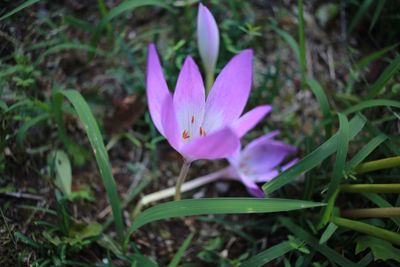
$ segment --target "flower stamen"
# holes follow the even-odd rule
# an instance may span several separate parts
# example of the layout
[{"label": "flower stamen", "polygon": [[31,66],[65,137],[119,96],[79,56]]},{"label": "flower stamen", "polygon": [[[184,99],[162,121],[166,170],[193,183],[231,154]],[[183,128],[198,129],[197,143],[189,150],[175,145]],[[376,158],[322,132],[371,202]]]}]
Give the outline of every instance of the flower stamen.
[{"label": "flower stamen", "polygon": [[185,140],[189,139],[190,137],[190,136],[187,130],[184,130],[182,134],[182,138]]},{"label": "flower stamen", "polygon": [[191,121],[191,123],[194,124],[195,118],[192,114]]},{"label": "flower stamen", "polygon": [[200,129],[200,136],[206,136],[206,132],[201,126]]}]

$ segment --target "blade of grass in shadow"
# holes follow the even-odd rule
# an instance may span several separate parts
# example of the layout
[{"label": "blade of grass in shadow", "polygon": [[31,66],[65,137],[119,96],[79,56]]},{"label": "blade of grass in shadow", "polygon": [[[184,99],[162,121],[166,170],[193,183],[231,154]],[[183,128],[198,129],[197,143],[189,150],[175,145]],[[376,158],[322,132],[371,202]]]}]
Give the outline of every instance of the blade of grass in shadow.
[{"label": "blade of grass in shadow", "polygon": [[325,226],[328,222],[333,210],[334,204],[334,200],[337,196],[337,191],[341,180],[344,174],[345,164],[347,155],[349,139],[349,124],[347,118],[343,114],[339,113],[338,115],[339,119],[339,124],[338,139],[336,157],[334,164],[331,178],[328,187],[327,194],[325,198],[330,205],[325,206],[322,212],[321,220],[318,226],[320,229]]},{"label": "blade of grass in shadow", "polygon": [[342,112],[344,115],[348,115],[352,113],[356,112],[369,108],[383,106],[389,107],[393,107],[400,108],[400,102],[398,101],[391,100],[385,99],[378,99],[374,100],[367,100],[362,102],[347,109]]},{"label": "blade of grass in shadow", "polygon": [[368,55],[369,56],[364,57],[359,61],[356,64],[356,69],[361,70],[368,66],[369,64],[370,63],[380,58],[387,53],[398,46],[399,44],[398,42],[397,44],[391,45],[384,48],[373,53]]},{"label": "blade of grass in shadow", "polygon": [[[269,194],[275,191],[289,183],[293,181],[303,173],[306,172],[320,164],[322,161],[331,155],[336,151],[338,147],[339,135],[335,133],[335,135],[302,159],[295,165],[287,170],[279,174],[276,178],[269,182],[263,185],[263,189],[266,194]],[[366,120],[363,116],[358,114],[350,121],[349,126],[349,140],[353,139],[361,130],[365,124]]]},{"label": "blade of grass in shadow", "polygon": [[347,35],[349,36],[351,35],[353,31],[359,23],[362,18],[366,13],[369,8],[373,2],[373,0],[364,0],[364,1],[358,9],[356,13],[351,21],[349,26]]},{"label": "blade of grass in shadow", "polygon": [[319,244],[319,241],[306,231],[291,221],[290,219],[283,217],[279,219],[282,224],[291,232],[300,239],[307,243],[311,247],[323,255],[328,259],[333,262],[341,266],[345,267],[354,266],[358,266],[357,264],[351,261],[343,256],[339,254],[334,250],[327,246],[328,245]]},{"label": "blade of grass in shadow", "polygon": [[[316,97],[322,111],[322,113],[324,117],[324,119],[329,119],[332,117],[329,105],[329,102],[324,91],[320,85],[316,80],[308,79],[307,82],[308,85]],[[332,132],[332,127],[331,123],[329,123],[325,125],[326,136],[331,136]]]},{"label": "blade of grass in shadow", "polygon": [[169,263],[168,267],[177,267],[179,263],[182,258],[184,253],[187,249],[189,246],[191,241],[192,241],[194,234],[192,233],[187,237],[179,248],[177,252],[174,256],[170,263]]},{"label": "blade of grass in shadow", "polygon": [[358,165],[367,157],[381,144],[387,139],[387,135],[380,134],[379,135],[375,137],[371,140],[365,145],[362,148],[351,160],[347,162],[346,167],[346,171],[350,171]]},{"label": "blade of grass in shadow", "polygon": [[276,199],[238,198],[207,198],[205,199],[191,199],[175,201],[160,204],[145,210],[137,216],[128,231],[128,237],[139,228],[146,224],[163,219],[186,216],[210,214],[241,214],[264,213],[288,211],[300,209],[318,207],[325,204],[307,201],[286,199]]},{"label": "blade of grass in shadow", "polygon": [[306,58],[306,54],[305,33],[305,26],[304,22],[303,5],[303,0],[298,0],[298,22],[299,26],[298,30],[299,38],[299,53],[300,67],[302,82],[303,87],[305,82],[306,76],[306,63],[307,65]]},{"label": "blade of grass in shadow", "polygon": [[116,228],[119,238],[122,240],[124,233],[124,229],[119,198],[115,181],[113,176],[109,160],[98,125],[87,103],[78,91],[72,90],[58,91],[58,93],[64,95],[72,104],[80,120],[84,126],[95,156],[103,182],[113,214]]},{"label": "blade of grass in shadow", "polygon": [[[165,8],[171,11],[172,9],[169,4],[164,1],[160,0],[126,0],[110,10],[101,20],[97,25],[93,34],[90,41],[90,45],[96,52],[96,49],[100,40],[101,34],[104,28],[116,17],[126,12],[130,12],[134,10],[139,7],[151,5],[149,6],[157,6]],[[92,58],[95,54],[89,50],[89,58]]]},{"label": "blade of grass in shadow", "polygon": [[281,243],[271,247],[261,252],[247,260],[240,265],[240,267],[255,267],[264,266],[268,263],[278,258],[295,249],[290,243],[289,241],[283,241]]},{"label": "blade of grass in shadow", "polygon": [[17,7],[0,17],[0,21],[1,21],[7,18],[24,9],[40,1],[41,0],[30,0],[26,1]]},{"label": "blade of grass in shadow", "polygon": [[369,29],[369,32],[371,32],[375,25],[377,21],[380,16],[386,1],[387,0],[379,0],[381,1],[377,1],[377,5],[375,9],[374,14],[371,21]]},{"label": "blade of grass in shadow", "polygon": [[339,226],[363,233],[382,239],[397,245],[400,245],[400,234],[378,227],[362,222],[343,218],[339,217],[331,217],[331,222]]},{"label": "blade of grass in shadow", "polygon": [[394,74],[396,74],[400,67],[400,55],[397,55],[395,59],[393,59],[391,63],[386,68],[383,72],[375,82],[370,88],[368,92],[367,98],[373,98],[379,94],[384,88],[384,87],[388,81],[392,78]]},{"label": "blade of grass in shadow", "polygon": [[[381,208],[389,208],[393,207],[392,205],[383,198],[377,194],[375,193],[362,193],[362,195]],[[400,218],[396,218],[394,217],[390,219],[399,227],[400,227]]]},{"label": "blade of grass in shadow", "polygon": [[292,49],[299,64],[301,64],[300,54],[300,50],[299,46],[296,41],[289,33],[282,30],[274,26],[272,26],[272,28]]}]

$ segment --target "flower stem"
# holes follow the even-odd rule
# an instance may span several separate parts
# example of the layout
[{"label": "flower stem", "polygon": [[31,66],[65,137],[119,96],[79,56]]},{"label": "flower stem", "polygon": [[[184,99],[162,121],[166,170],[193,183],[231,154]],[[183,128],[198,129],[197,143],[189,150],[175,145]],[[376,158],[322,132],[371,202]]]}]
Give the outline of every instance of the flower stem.
[{"label": "flower stem", "polygon": [[350,209],[341,211],[341,216],[345,217],[360,218],[385,218],[400,217],[400,208],[396,207],[393,207],[389,208],[375,208],[355,209]]},{"label": "flower stem", "polygon": [[361,164],[356,167],[354,171],[358,174],[369,172],[382,169],[391,168],[395,167],[400,166],[400,156],[395,156],[397,157],[391,157],[383,159],[368,162]]},{"label": "flower stem", "polygon": [[176,183],[175,190],[175,195],[174,199],[176,200],[180,200],[181,198],[181,188],[187,176],[191,163],[191,162],[184,159],[184,163],[183,164],[178,178]]},{"label": "flower stem", "polygon": [[338,226],[346,228],[367,234],[378,238],[383,239],[395,244],[400,245],[400,234],[391,231],[367,224],[362,222],[346,219],[339,217],[331,217],[331,222],[337,225]]},{"label": "flower stem", "polygon": [[[226,178],[230,173],[230,167],[228,167],[198,178],[189,181],[182,184],[181,192],[187,192],[209,183],[217,180],[222,178]],[[176,191],[176,187],[172,187],[165,189],[143,196],[137,205],[132,215],[133,218],[137,216],[143,207],[151,203],[167,198],[174,196]]]},{"label": "flower stem", "polygon": [[350,184],[352,185],[348,184],[346,185],[342,185],[340,186],[340,190],[341,192],[352,193],[362,193],[366,192],[381,193],[400,193],[400,184]]}]

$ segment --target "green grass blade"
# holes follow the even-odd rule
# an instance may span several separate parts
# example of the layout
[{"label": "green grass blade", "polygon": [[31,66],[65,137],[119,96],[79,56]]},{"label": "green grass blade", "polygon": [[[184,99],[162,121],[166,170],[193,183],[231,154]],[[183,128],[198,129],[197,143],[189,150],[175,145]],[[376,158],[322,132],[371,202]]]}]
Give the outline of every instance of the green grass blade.
[{"label": "green grass blade", "polygon": [[338,115],[339,119],[339,124],[338,141],[337,145],[338,145],[336,156],[336,160],[335,160],[332,173],[332,177],[329,184],[326,198],[329,199],[337,189],[343,176],[344,172],[346,159],[348,150],[349,138],[349,123],[347,119],[343,114],[339,113]]},{"label": "green grass blade", "polygon": [[307,64],[306,59],[306,54],[305,33],[305,26],[304,22],[303,5],[303,0],[298,0],[298,13],[299,33],[299,55],[301,75],[302,79],[302,83],[306,82],[305,81],[306,73],[306,68]]},{"label": "green grass blade", "polygon": [[387,139],[387,135],[380,134],[374,138],[365,145],[362,148],[351,160],[347,162],[346,167],[346,171],[348,171],[354,168],[358,165],[367,157],[381,144]]},{"label": "green grass blade", "polygon": [[356,68],[360,70],[364,68],[370,63],[380,58],[384,55],[398,46],[399,45],[398,43],[384,48],[373,53],[363,58],[359,61],[356,64]]},{"label": "green grass blade", "polygon": [[16,134],[16,138],[17,144],[21,146],[24,138],[25,138],[26,135],[28,130],[38,124],[50,118],[50,115],[47,113],[43,113],[45,114],[41,114],[29,120],[21,126],[18,130]]},{"label": "green grass blade", "polygon": [[186,251],[189,246],[191,241],[192,241],[194,235],[192,232],[184,241],[182,245],[179,248],[177,252],[174,256],[170,263],[169,263],[168,267],[177,267],[180,261],[183,256],[184,252]]},{"label": "green grass blade", "polygon": [[400,102],[398,101],[391,100],[385,99],[378,99],[374,100],[367,100],[362,102],[347,109],[342,112],[344,115],[348,115],[368,108],[383,106],[389,107],[393,107],[400,108]]},{"label": "green grass blade", "polygon": [[300,239],[307,243],[311,247],[323,255],[331,261],[343,267],[358,266],[357,264],[351,261],[343,256],[339,254],[334,250],[325,245],[319,243],[319,241],[306,231],[292,222],[287,218],[280,218],[281,223],[291,232]]},{"label": "green grass blade", "polygon": [[319,243],[322,244],[326,243],[335,232],[338,227],[334,224],[333,223],[329,223],[326,229],[321,236]]},{"label": "green grass blade", "polygon": [[159,204],[144,211],[138,215],[131,226],[128,231],[128,237],[136,230],[146,224],[163,219],[186,216],[210,214],[239,214],[264,213],[288,211],[306,208],[318,207],[324,205],[320,203],[299,200],[283,199],[277,199],[237,198],[210,198],[208,199],[190,199],[170,202]]},{"label": "green grass blade", "polygon": [[400,234],[395,232],[394,232],[378,227],[362,222],[343,218],[339,217],[332,217],[331,222],[341,227],[342,227],[363,233],[382,239],[397,245],[400,245]]},{"label": "green grass blade", "polygon": [[326,198],[325,198],[329,204],[323,209],[323,214],[320,222],[318,227],[321,228],[325,226],[329,221],[329,219],[333,210],[335,200],[337,196],[338,189],[342,178],[344,174],[345,164],[347,155],[349,140],[349,124],[347,118],[343,114],[339,113],[338,115],[339,119],[339,126],[337,147],[336,158],[333,168],[331,180],[330,181],[328,187]]},{"label": "green grass blade", "polygon": [[362,18],[365,14],[373,2],[373,0],[364,0],[364,1],[360,7],[358,9],[352,20],[348,29],[348,36],[350,36],[351,35],[353,31],[359,23]]},{"label": "green grass blade", "polygon": [[271,247],[261,252],[247,260],[240,265],[240,267],[254,267],[265,266],[265,265],[273,260],[278,258],[291,251],[295,249],[290,243],[289,241],[283,241],[281,243]]},{"label": "green grass blade", "polygon": [[[390,203],[376,193],[362,193],[362,195],[381,208],[389,208],[393,207]],[[394,218],[390,218],[399,228],[400,226],[400,218],[392,217]]]},{"label": "green grass blade", "polygon": [[373,98],[379,94],[383,89],[386,84],[399,69],[400,67],[400,55],[397,55],[396,57],[383,72],[375,82],[369,90],[367,98]]},{"label": "green grass blade", "polygon": [[376,6],[374,14],[370,24],[369,31],[373,31],[372,30],[374,27],[379,18],[384,6],[386,2],[386,0],[379,0],[381,1],[377,1],[377,6]]},{"label": "green grass blade", "polygon": [[279,29],[280,28],[274,27],[272,29],[290,46],[293,51],[298,62],[300,64],[301,60],[300,55],[300,50],[299,46],[296,41],[289,33]]},{"label": "green grass blade", "polygon": [[57,53],[64,50],[80,50],[93,53],[95,52],[99,55],[106,56],[106,53],[98,49],[88,45],[84,44],[68,42],[64,43],[53,46],[43,53],[42,53],[35,63],[37,65],[43,62],[43,61],[48,55],[52,54]]},{"label": "green grass blade", "polygon": [[314,94],[320,106],[325,119],[332,117],[331,114],[328,98],[326,96],[325,92],[317,81],[312,79],[308,79],[307,82],[308,85]]},{"label": "green grass blade", "polygon": [[[136,9],[136,8],[149,5],[162,7],[167,9],[172,10],[170,6],[165,1],[159,0],[126,0],[121,3],[117,6],[110,10],[101,20],[97,25],[93,34],[90,42],[90,46],[96,51],[96,46],[97,48],[101,35],[101,34],[105,27],[115,18],[126,12],[130,12]],[[91,50],[88,56],[92,57],[94,54]]]},{"label": "green grass blade", "polygon": [[[321,162],[332,154],[337,150],[339,140],[339,136],[340,135],[336,134],[312,152],[306,156],[295,165],[287,170],[279,174],[276,178],[269,182],[263,185],[263,189],[266,194],[269,194],[273,192],[287,184],[293,181],[300,175],[305,172],[306,172],[320,164]],[[364,125],[366,120],[362,115],[357,115],[350,121],[349,126],[349,140],[353,139],[356,135],[360,132]]]},{"label": "green grass blade", "polygon": [[0,21],[1,21],[7,18],[24,9],[40,1],[41,0],[28,0],[12,10],[8,12],[2,16],[0,17]]},{"label": "green grass blade", "polygon": [[116,229],[119,236],[122,240],[124,229],[119,198],[115,181],[112,172],[109,160],[98,125],[87,103],[78,91],[72,90],[67,90],[58,92],[62,94],[71,102],[80,120],[84,126],[95,156],[107,194],[112,210],[114,218]]}]

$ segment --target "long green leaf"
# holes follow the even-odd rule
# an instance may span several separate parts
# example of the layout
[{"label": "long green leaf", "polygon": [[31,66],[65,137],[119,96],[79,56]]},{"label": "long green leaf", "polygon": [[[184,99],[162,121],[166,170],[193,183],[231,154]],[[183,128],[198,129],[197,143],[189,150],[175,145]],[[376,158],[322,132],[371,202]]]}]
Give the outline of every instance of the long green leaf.
[{"label": "long green leaf", "polygon": [[1,21],[11,16],[25,8],[36,3],[40,1],[41,0],[28,0],[12,10],[8,12],[2,16],[0,17],[0,21]]},{"label": "long green leaf", "polygon": [[347,162],[346,167],[346,171],[348,171],[354,168],[362,162],[369,155],[381,144],[387,139],[387,135],[380,134],[374,138],[365,145],[362,148],[351,160]]},{"label": "long green leaf", "polygon": [[344,115],[348,115],[352,113],[356,112],[369,108],[381,106],[393,107],[400,108],[400,103],[399,101],[384,99],[378,99],[374,100],[367,100],[362,102],[347,109],[342,112]]},{"label": "long green leaf", "polygon": [[382,11],[385,4],[386,0],[379,0],[381,1],[377,1],[377,6],[376,6],[374,14],[370,24],[369,31],[372,31]]},{"label": "long green leaf", "polygon": [[338,145],[336,156],[336,159],[334,163],[332,174],[332,178],[330,181],[326,198],[328,199],[332,196],[339,186],[339,185],[344,173],[346,159],[347,155],[349,140],[349,123],[347,119],[343,114],[339,113],[338,115],[339,119]]},{"label": "long green leaf", "polygon": [[[278,175],[275,179],[263,185],[263,189],[266,194],[269,194],[273,192],[287,184],[293,181],[300,175],[305,172],[306,172],[320,164],[324,160],[336,151],[338,146],[339,136],[340,135],[336,134],[333,136],[323,144],[306,156],[295,165],[287,170]],[[349,140],[353,139],[356,135],[360,132],[364,125],[366,120],[362,115],[357,115],[350,121],[349,126]]]},{"label": "long green leaf", "polygon": [[271,28],[290,46],[294,53],[297,60],[299,64],[301,64],[300,53],[300,49],[298,44],[296,41],[289,33],[282,30],[276,27]]},{"label": "long green leaf", "polygon": [[397,55],[396,57],[383,72],[375,82],[369,90],[367,98],[372,98],[378,95],[383,89],[386,84],[399,69],[400,67],[400,55]]},{"label": "long green leaf", "polygon": [[338,115],[339,119],[338,146],[336,154],[336,158],[334,164],[332,173],[332,177],[329,183],[326,197],[328,204],[325,208],[324,206],[323,214],[321,220],[319,224],[319,228],[325,226],[329,221],[329,219],[333,210],[335,200],[336,200],[338,188],[344,173],[346,159],[347,155],[349,139],[349,124],[347,118],[343,114],[339,113]]},{"label": "long green leaf", "polygon": [[289,252],[295,249],[290,243],[289,241],[284,241],[263,251],[247,260],[240,265],[240,267],[253,267],[264,266],[268,263],[275,259],[280,257]]},{"label": "long green leaf", "polygon": [[324,91],[320,85],[316,80],[309,79],[308,78],[307,83],[317,99],[318,102],[320,106],[325,119],[327,119],[331,117],[331,114],[328,99]]},{"label": "long green leaf", "polygon": [[128,231],[128,237],[136,230],[146,224],[163,219],[186,216],[210,214],[239,214],[262,213],[266,213],[288,211],[300,209],[318,207],[325,204],[300,200],[264,198],[266,199],[248,198],[207,198],[205,199],[191,199],[175,201],[159,204],[151,208],[147,209],[137,216]]},{"label": "long green leaf", "polygon": [[359,61],[356,64],[356,68],[360,70],[367,66],[370,63],[380,58],[384,55],[398,46],[400,44],[396,43],[398,44],[391,45],[384,48],[373,53],[368,55],[369,56],[364,57]]},{"label": "long green leaf", "polygon": [[192,232],[191,235],[190,233],[186,239],[185,239],[183,243],[179,248],[177,252],[174,256],[170,263],[169,263],[168,267],[177,267],[180,261],[183,256],[184,252],[186,251],[189,246],[191,241],[192,241],[194,235]]},{"label": "long green leaf", "polygon": [[292,222],[287,218],[280,218],[281,223],[291,232],[299,238],[306,242],[308,245],[323,255],[331,261],[336,263],[341,266],[345,267],[358,266],[357,264],[353,262],[346,258],[327,246],[323,244],[319,244],[319,241],[306,231],[297,225]]},{"label": "long green leaf", "polygon": [[350,23],[350,25],[348,31],[348,35],[351,35],[353,31],[359,23],[362,18],[373,2],[373,0],[364,0],[364,1],[361,6],[362,7],[359,7],[356,13]]},{"label": "long green leaf", "polygon": [[66,90],[64,91],[58,91],[62,94],[71,102],[77,114],[85,129],[94,153],[103,181],[112,210],[114,218],[116,229],[119,236],[122,240],[124,229],[119,198],[115,181],[113,177],[109,160],[98,125],[87,103],[78,91],[72,90]]}]

